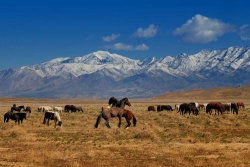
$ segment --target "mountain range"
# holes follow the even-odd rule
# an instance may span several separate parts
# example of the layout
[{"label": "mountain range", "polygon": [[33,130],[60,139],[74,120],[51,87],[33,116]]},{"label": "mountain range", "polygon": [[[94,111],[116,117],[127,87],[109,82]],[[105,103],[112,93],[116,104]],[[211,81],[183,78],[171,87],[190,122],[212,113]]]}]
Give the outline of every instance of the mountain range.
[{"label": "mountain range", "polygon": [[116,54],[112,54],[106,51],[97,51],[81,57],[69,58],[57,58],[43,63],[30,66],[25,66],[18,68],[12,68],[0,71],[0,96],[26,97],[45,98],[76,98],[99,99],[107,99],[112,96],[119,98],[125,97],[134,98],[146,98],[155,96],[163,93],[184,90],[201,88],[203,89],[224,86],[233,87],[241,85],[250,85],[250,46],[245,47],[230,47],[225,49],[209,51],[210,50],[201,50],[198,54],[188,55],[183,53],[176,56],[168,56],[158,59],[154,57],[141,60],[135,60]]}]

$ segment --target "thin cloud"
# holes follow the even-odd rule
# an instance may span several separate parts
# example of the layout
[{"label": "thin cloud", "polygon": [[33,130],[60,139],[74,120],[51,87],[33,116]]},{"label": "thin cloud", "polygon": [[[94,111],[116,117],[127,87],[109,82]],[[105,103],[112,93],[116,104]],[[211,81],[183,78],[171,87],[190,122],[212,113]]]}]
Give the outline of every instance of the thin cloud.
[{"label": "thin cloud", "polygon": [[116,39],[120,37],[120,34],[112,34],[112,35],[104,37],[102,37],[103,41],[108,42],[114,41]]},{"label": "thin cloud", "polygon": [[148,50],[149,48],[144,44],[136,46],[129,45],[122,43],[117,43],[115,44],[109,45],[105,45],[104,47],[105,49],[120,50],[142,50],[140,51],[144,50]]},{"label": "thin cloud", "polygon": [[247,24],[245,24],[239,28],[239,34],[242,40],[250,40],[250,26]]},{"label": "thin cloud", "polygon": [[199,14],[197,14],[180,27],[176,29],[173,33],[178,36],[179,36],[181,42],[186,43],[208,43],[212,41],[216,41],[220,36],[222,36],[227,33],[235,31],[234,26],[229,24],[224,23],[217,19],[214,19],[203,16]]},{"label": "thin cloud", "polygon": [[149,38],[153,37],[157,34],[158,30],[158,29],[154,24],[150,24],[152,25],[149,25],[149,27],[145,29],[141,28],[136,29],[138,30],[133,34],[134,37],[145,38]]},{"label": "thin cloud", "polygon": [[148,46],[144,45],[146,44],[142,44],[137,46],[136,45],[135,50],[149,50]]}]

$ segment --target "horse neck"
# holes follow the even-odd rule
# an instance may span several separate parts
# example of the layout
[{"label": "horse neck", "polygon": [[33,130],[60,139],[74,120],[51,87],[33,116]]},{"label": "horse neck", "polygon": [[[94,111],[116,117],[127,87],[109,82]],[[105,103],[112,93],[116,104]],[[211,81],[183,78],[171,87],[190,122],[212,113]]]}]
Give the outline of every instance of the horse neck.
[{"label": "horse neck", "polygon": [[122,100],[118,102],[116,106],[116,107],[123,108],[125,107],[125,100]]}]

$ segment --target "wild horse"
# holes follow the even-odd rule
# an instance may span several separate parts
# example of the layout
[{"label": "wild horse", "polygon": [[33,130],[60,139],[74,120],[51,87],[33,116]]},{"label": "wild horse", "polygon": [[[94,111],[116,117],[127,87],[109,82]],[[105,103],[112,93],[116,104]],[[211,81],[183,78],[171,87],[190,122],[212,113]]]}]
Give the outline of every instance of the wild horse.
[{"label": "wild horse", "polygon": [[44,117],[43,124],[46,124],[46,120],[47,122],[48,127],[49,125],[49,120],[54,120],[55,124],[55,129],[57,124],[57,120],[58,122],[58,126],[61,126],[62,125],[62,121],[60,116],[58,112],[54,111],[47,111],[44,113]]},{"label": "wild horse", "polygon": [[[105,119],[105,125],[109,128],[111,128],[109,124],[109,119],[113,117],[118,117],[119,121],[118,125],[119,129],[121,125],[121,117],[125,117],[127,120],[126,116],[127,117],[125,113],[124,115],[124,109],[125,105],[131,106],[131,104],[128,99],[128,98],[124,97],[126,98],[124,98],[116,103],[116,107],[108,108],[102,111],[97,118],[95,126],[95,128],[98,128],[98,126],[101,120],[101,118]],[[129,125],[125,126],[128,127],[128,126]],[[115,100],[114,101],[115,103]]]},{"label": "wild horse", "polygon": [[5,113],[4,116],[4,122],[9,122],[9,118],[10,119],[15,121],[15,125],[17,122],[19,124],[23,122],[23,119],[27,120],[26,119],[26,113],[21,112],[19,113],[15,113],[8,111],[10,112]]},{"label": "wild horse", "polygon": [[16,104],[13,104],[13,107],[11,107],[11,112],[15,111],[19,111],[19,112],[23,109],[24,111],[25,107],[23,106],[18,106],[17,108]]}]

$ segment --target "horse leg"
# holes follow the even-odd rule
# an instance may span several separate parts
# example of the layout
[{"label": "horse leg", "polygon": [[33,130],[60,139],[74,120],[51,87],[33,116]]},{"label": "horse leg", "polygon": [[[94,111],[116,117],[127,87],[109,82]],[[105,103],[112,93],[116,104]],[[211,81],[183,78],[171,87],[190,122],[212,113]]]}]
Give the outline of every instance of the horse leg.
[{"label": "horse leg", "polygon": [[108,118],[107,117],[105,124],[108,128],[111,128],[109,124]]},{"label": "horse leg", "polygon": [[121,124],[121,116],[118,117],[119,119],[118,127],[120,128]]},{"label": "horse leg", "polygon": [[126,118],[127,124],[128,125],[124,128],[126,129],[130,127],[131,123],[129,118]]},{"label": "horse leg", "polygon": [[101,120],[102,114],[103,113],[99,114],[99,116],[97,118],[96,123],[94,127],[97,128],[98,128],[98,126]]}]

